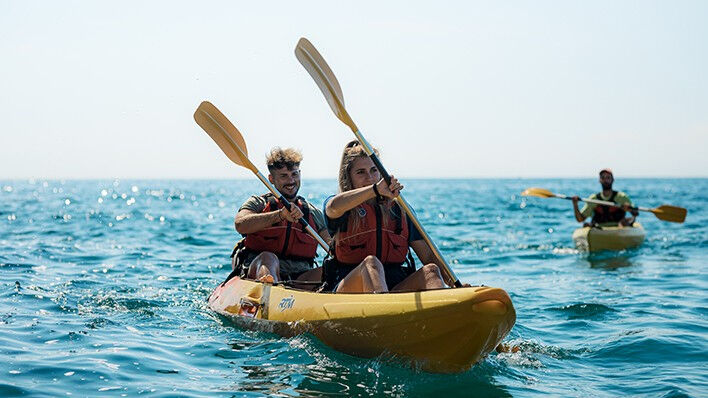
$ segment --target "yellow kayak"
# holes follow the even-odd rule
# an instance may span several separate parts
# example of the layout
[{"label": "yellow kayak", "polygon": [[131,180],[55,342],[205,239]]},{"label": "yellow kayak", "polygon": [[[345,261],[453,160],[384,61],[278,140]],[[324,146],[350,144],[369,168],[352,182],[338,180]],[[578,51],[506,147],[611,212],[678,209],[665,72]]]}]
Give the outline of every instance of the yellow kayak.
[{"label": "yellow kayak", "polygon": [[434,372],[460,372],[468,369],[495,348],[515,324],[516,314],[509,295],[503,289],[488,287],[469,287],[406,293],[354,294],[317,293],[241,279],[236,277],[218,286],[209,297],[209,306],[213,311],[233,319],[237,324],[246,328],[273,332],[286,337],[309,332],[334,349],[351,355],[368,358],[386,354],[408,361],[424,370]]},{"label": "yellow kayak", "polygon": [[589,251],[612,250],[621,250],[639,246],[644,241],[646,233],[641,225],[636,221],[632,227],[619,227],[615,226],[598,228],[584,227],[575,230],[572,236],[576,246],[579,250]]}]

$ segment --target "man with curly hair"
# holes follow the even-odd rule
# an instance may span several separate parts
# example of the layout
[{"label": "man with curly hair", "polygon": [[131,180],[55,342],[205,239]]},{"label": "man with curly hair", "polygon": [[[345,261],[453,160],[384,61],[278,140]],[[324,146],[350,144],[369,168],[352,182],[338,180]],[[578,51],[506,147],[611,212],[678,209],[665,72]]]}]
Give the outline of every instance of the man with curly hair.
[{"label": "man with curly hair", "polygon": [[251,196],[240,208],[235,218],[235,230],[244,236],[243,251],[233,258],[233,266],[249,267],[245,277],[271,283],[283,280],[316,281],[321,280],[321,268],[315,268],[314,260],[318,244],[314,238],[310,236],[298,221],[302,217],[327,243],[331,239],[326,226],[322,212],[298,194],[301,182],[300,164],[302,157],[300,152],[291,148],[282,149],[275,146],[267,156],[266,161],[269,172],[268,179],[280,193],[292,206],[289,211],[272,193]]}]

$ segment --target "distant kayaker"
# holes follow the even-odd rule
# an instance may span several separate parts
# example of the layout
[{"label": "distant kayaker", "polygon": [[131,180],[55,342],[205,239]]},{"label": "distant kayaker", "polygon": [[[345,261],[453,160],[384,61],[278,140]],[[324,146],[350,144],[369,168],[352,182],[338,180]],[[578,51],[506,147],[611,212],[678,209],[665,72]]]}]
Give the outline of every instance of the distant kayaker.
[{"label": "distant kayaker", "polygon": [[[339,193],[325,200],[325,218],[330,232],[334,237],[333,247],[329,250],[334,255],[323,264],[325,287],[338,293],[361,292],[413,291],[443,288],[444,282],[432,251],[422,238],[405,213],[393,199],[398,196],[403,187],[393,175],[389,185],[382,179],[379,171],[358,141],[352,141],[344,148],[339,171]],[[407,264],[410,246],[425,265],[417,270],[411,263]]]},{"label": "distant kayaker", "polygon": [[[618,191],[614,191],[612,187],[614,180],[613,174],[611,169],[604,169],[599,172],[599,181],[602,186],[602,191],[591,195],[588,199],[607,201],[616,203],[619,207],[600,205],[586,202],[582,209],[578,208],[579,196],[572,197],[575,217],[578,222],[584,222],[588,216],[592,215],[592,225],[603,226],[631,226],[634,222],[638,212],[629,208],[633,206],[630,199],[624,192]],[[628,210],[631,213],[632,217],[625,217]]]},{"label": "distant kayaker", "polygon": [[245,236],[234,252],[232,264],[234,269],[238,267],[248,267],[246,277],[266,282],[276,282],[282,280],[321,281],[321,268],[314,268],[314,260],[318,244],[302,227],[297,220],[302,217],[327,243],[331,240],[321,211],[298,195],[301,182],[300,164],[302,157],[300,152],[291,148],[283,149],[276,147],[271,150],[266,160],[269,172],[268,179],[286,200],[293,205],[289,211],[271,193],[251,196],[240,208],[235,218],[235,230]]}]

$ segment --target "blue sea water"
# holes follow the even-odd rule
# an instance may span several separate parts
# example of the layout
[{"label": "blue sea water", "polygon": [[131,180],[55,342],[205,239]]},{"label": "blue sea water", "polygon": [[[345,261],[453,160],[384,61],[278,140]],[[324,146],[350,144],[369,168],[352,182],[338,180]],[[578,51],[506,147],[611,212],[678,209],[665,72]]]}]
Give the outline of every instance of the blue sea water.
[{"label": "blue sea water", "polygon": [[[128,181],[0,181],[0,396],[425,396],[437,393],[452,396],[605,396],[708,397],[708,217],[708,179],[620,179],[616,188],[626,191],[637,204],[649,208],[668,203],[689,209],[685,224],[661,222],[648,212],[640,216],[648,237],[640,249],[590,255],[574,250],[570,236],[576,226],[569,201],[520,197],[521,190],[536,185],[559,193],[587,195],[599,189],[596,179],[407,180],[404,194],[462,281],[505,288],[514,301],[518,320],[505,342],[521,347],[519,353],[493,353],[466,373],[447,375],[422,373],[381,358],[359,359],[334,351],[308,335],[291,338],[240,329],[207,309],[207,295],[230,272],[229,253],[237,238],[232,220],[240,204],[251,194],[265,191],[258,181]],[[300,193],[318,205],[337,188],[334,180],[305,181]]]}]

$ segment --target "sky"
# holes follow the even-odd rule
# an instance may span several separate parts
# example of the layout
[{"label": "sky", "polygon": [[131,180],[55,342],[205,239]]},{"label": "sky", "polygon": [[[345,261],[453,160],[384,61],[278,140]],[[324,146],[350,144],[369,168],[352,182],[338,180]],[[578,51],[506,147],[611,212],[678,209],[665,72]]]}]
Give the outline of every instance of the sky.
[{"label": "sky", "polygon": [[708,1],[519,1],[497,2],[457,1],[272,1],[0,1],[0,179],[177,178],[249,178],[252,172],[231,163],[193,120],[193,113],[203,99],[213,102],[243,134],[251,160],[265,173],[264,157],[272,146],[294,147],[303,151],[302,178],[336,178],[341,149],[355,135],[335,117],[316,85],[293,54],[298,38],[307,37],[319,50],[339,80],[348,112],[369,142],[378,147],[387,172],[400,177],[441,178],[488,177],[595,177],[600,168],[613,167],[616,177],[707,177],[708,167]]}]

